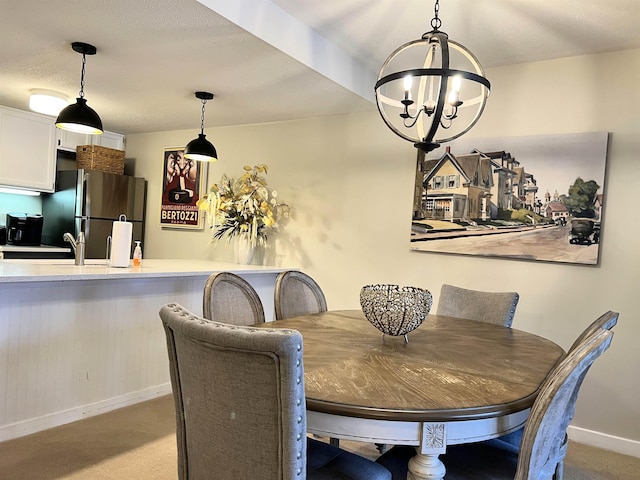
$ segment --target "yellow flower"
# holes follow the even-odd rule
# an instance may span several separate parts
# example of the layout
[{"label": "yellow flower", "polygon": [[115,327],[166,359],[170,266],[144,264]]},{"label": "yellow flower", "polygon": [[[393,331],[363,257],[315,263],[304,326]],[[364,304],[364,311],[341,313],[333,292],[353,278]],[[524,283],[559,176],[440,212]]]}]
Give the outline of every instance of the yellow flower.
[{"label": "yellow flower", "polygon": [[260,174],[266,174],[268,170],[266,163],[252,166],[243,166],[244,173],[236,179],[223,174],[219,183],[212,185],[209,190],[209,194],[205,196],[197,203],[200,209],[208,212],[208,221],[214,232],[214,240],[221,240],[224,236],[228,239],[238,234],[248,234],[252,242],[264,244],[268,229],[274,229],[277,225],[277,220],[280,215],[286,217],[288,213],[288,206],[277,201],[277,192],[270,190],[267,185],[266,179]]}]

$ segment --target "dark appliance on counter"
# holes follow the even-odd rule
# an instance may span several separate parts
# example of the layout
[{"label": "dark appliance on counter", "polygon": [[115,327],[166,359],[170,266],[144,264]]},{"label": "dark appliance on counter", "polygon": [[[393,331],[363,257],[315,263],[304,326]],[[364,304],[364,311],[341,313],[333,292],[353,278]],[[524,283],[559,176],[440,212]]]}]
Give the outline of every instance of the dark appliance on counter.
[{"label": "dark appliance on counter", "polygon": [[6,213],[7,243],[11,245],[32,246],[40,246],[41,242],[43,227],[43,216],[39,214],[15,213]]},{"label": "dark appliance on counter", "polygon": [[107,237],[112,234],[113,222],[118,220],[121,214],[126,215],[126,220],[133,223],[133,231],[132,246],[137,239],[143,241],[146,197],[146,182],[144,178],[79,169],[73,170],[58,171],[56,181],[56,193],[42,195],[42,211],[47,220],[42,233],[42,241],[48,245],[63,246],[70,245],[62,239],[65,232],[72,233],[76,239],[82,228],[85,234],[85,258],[105,258]]}]

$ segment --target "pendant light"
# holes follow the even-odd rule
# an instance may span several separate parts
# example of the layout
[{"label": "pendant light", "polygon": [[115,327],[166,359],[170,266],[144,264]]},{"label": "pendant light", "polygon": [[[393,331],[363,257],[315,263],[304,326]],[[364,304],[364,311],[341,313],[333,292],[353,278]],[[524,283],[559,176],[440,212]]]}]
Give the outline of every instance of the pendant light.
[{"label": "pendant light", "polygon": [[475,56],[461,44],[449,40],[447,34],[439,30],[442,23],[438,16],[440,0],[436,0],[434,10],[435,14],[431,22],[432,31],[426,33],[419,39],[403,45],[396,49],[383,64],[375,88],[375,95],[379,112],[388,127],[399,136],[414,143],[418,149],[427,152],[439,147],[441,143],[450,141],[464,134],[474,126],[483,112],[490,90],[490,83],[485,77],[484,71]]},{"label": "pendant light", "polygon": [[212,99],[215,97],[212,93],[198,91],[200,92],[195,92],[195,96],[202,101],[201,128],[201,132],[198,137],[187,144],[184,151],[184,157],[192,160],[209,162],[210,161],[217,161],[217,153],[215,147],[206,138],[204,131],[205,107],[207,101]]},{"label": "pendant light", "polygon": [[84,84],[86,55],[95,55],[97,50],[93,45],[81,42],[74,42],[71,44],[74,51],[82,54],[82,63],[80,92],[75,104],[68,105],[59,114],[56,121],[56,127],[73,132],[94,135],[103,133],[102,121],[98,115],[92,108],[87,105],[87,101],[84,97]]}]

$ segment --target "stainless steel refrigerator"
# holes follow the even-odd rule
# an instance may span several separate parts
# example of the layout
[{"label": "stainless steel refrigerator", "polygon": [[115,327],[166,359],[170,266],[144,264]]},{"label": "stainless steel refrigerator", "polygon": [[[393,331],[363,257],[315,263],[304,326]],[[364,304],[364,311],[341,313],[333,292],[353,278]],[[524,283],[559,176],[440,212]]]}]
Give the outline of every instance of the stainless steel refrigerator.
[{"label": "stainless steel refrigerator", "polygon": [[56,181],[56,193],[42,195],[42,211],[44,219],[42,238],[42,244],[58,246],[70,246],[63,239],[63,234],[70,231],[76,239],[79,232],[84,229],[86,240],[86,258],[105,258],[106,254],[107,237],[111,235],[113,222],[118,220],[121,214],[126,215],[126,220],[133,223],[132,250],[136,240],[143,241],[146,197],[146,182],[144,178],[79,169],[58,171]]}]

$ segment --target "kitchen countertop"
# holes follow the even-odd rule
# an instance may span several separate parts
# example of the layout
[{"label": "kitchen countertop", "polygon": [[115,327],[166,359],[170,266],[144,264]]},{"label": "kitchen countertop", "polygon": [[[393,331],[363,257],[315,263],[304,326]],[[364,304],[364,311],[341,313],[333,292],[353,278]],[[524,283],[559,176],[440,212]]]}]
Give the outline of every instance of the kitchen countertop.
[{"label": "kitchen countertop", "polygon": [[27,246],[21,245],[14,245],[9,244],[5,245],[0,245],[0,251],[11,252],[9,251],[18,252],[36,252],[40,251],[63,252],[69,252],[72,247],[59,247],[48,245]]},{"label": "kitchen countertop", "polygon": [[227,262],[221,262],[187,259],[144,259],[141,266],[122,268],[108,266],[105,260],[87,259],[84,266],[76,266],[73,259],[27,260],[0,260],[0,283],[67,281],[94,280],[103,279],[111,280],[122,279],[173,277],[185,277],[202,276],[221,271],[230,271],[237,274],[250,274],[279,273],[289,269],[280,267],[253,265],[245,265]]},{"label": "kitchen countertop", "polygon": [[72,255],[70,245],[66,247],[61,247],[46,245],[30,246],[9,244],[7,245],[0,245],[0,260],[7,259],[55,259],[70,258]]}]

